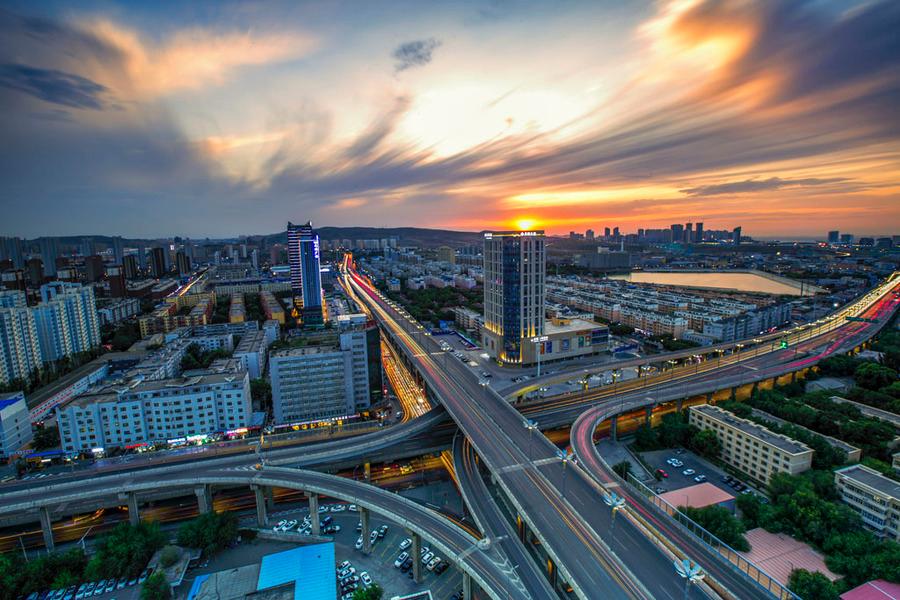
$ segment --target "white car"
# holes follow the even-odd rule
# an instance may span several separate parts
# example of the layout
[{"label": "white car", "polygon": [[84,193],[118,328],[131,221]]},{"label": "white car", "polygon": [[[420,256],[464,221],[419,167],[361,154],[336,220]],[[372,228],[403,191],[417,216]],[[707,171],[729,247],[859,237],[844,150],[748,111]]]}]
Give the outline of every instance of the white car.
[{"label": "white car", "polygon": [[434,557],[434,553],[428,552],[422,557],[421,561],[423,565],[427,565]]},{"label": "white car", "polygon": [[433,571],[436,566],[441,562],[441,559],[435,556],[432,560],[427,563],[426,567],[429,571]]},{"label": "white car", "polygon": [[400,550],[405,550],[411,546],[412,542],[413,541],[409,538],[405,538],[399,545]]},{"label": "white car", "polygon": [[331,511],[332,513],[343,512],[347,510],[347,505],[343,504],[336,504],[331,507]]},{"label": "white car", "polygon": [[378,532],[373,530],[370,534],[370,543],[373,544],[378,540]]},{"label": "white car", "polygon": [[360,536],[356,542],[355,547],[356,550],[361,550],[363,547],[363,540]]},{"label": "white car", "polygon": [[372,580],[368,573],[364,571],[360,575],[360,579],[364,585],[368,586],[372,584]]},{"label": "white car", "polygon": [[298,522],[297,520],[290,520],[283,526],[282,531],[289,531],[293,529],[293,528],[297,526]]},{"label": "white car", "polygon": [[328,506],[324,506],[324,505],[318,507],[318,513],[320,514],[328,512],[329,510]]},{"label": "white car", "polygon": [[406,552],[402,552],[397,558],[394,563],[394,567],[396,568],[400,568],[405,560],[408,558],[409,554]]},{"label": "white car", "polygon": [[683,475],[686,476],[690,476],[695,474],[697,472],[693,469],[689,468],[683,471]]},{"label": "white car", "polygon": [[358,510],[358,509],[357,505],[353,504],[351,504],[348,506],[348,510],[352,512],[357,512]]},{"label": "white car", "polygon": [[341,563],[340,563],[336,569],[336,572],[340,573],[343,570],[351,566],[351,562],[348,560],[346,560]]}]

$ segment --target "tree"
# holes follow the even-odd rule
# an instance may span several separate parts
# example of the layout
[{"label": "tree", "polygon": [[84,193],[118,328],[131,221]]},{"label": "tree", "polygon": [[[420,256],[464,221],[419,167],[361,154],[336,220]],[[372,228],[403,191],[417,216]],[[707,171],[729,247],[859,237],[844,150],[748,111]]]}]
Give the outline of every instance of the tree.
[{"label": "tree", "polygon": [[140,600],[170,600],[172,596],[171,593],[171,588],[163,572],[161,571],[156,571],[147,578],[142,587],[140,595]]},{"label": "tree", "polygon": [[181,526],[177,536],[178,545],[202,549],[206,555],[210,555],[220,550],[235,540],[238,534],[238,523],[237,518],[232,512],[210,512],[199,516],[193,520]]},{"label": "tree", "polygon": [[691,447],[701,455],[709,458],[713,458],[718,456],[721,450],[721,444],[715,431],[711,429],[705,429],[695,433],[691,439]]},{"label": "tree", "polygon": [[897,372],[890,368],[877,363],[869,362],[864,362],[858,366],[854,373],[854,379],[859,386],[869,390],[878,390],[888,386],[897,381]]},{"label": "tree", "polygon": [[845,355],[837,355],[825,359],[818,364],[820,372],[825,375],[841,377],[853,375],[855,371],[861,363],[860,359]]},{"label": "tree", "polygon": [[271,405],[272,399],[272,393],[271,384],[269,380],[265,378],[256,378],[250,380],[251,397],[253,402],[260,410],[267,411]]},{"label": "tree", "polygon": [[181,554],[179,550],[176,546],[169,545],[160,550],[159,561],[160,565],[164,568],[167,568],[175,564],[179,559]]},{"label": "tree", "polygon": [[157,523],[142,522],[135,526],[125,523],[120,524],[102,538],[96,548],[96,552],[88,564],[86,571],[87,579],[96,580],[114,577],[134,577],[140,574],[154,553],[165,544],[166,536],[162,532]]},{"label": "tree", "polygon": [[641,424],[635,432],[635,448],[640,451],[654,450],[658,448],[659,446],[656,435],[650,425],[646,424]]},{"label": "tree", "polygon": [[627,479],[632,467],[630,461],[624,460],[612,466],[614,472],[624,479]]},{"label": "tree", "polygon": [[764,516],[765,506],[756,494],[738,494],[737,501],[737,506],[741,513],[741,519],[747,529],[752,529],[763,524],[765,520]]},{"label": "tree", "polygon": [[745,527],[728,509],[716,505],[701,508],[684,507],[680,510],[705,529],[733,548],[739,551],[750,551],[750,545],[744,537]]},{"label": "tree", "polygon": [[352,596],[352,600],[381,600],[383,593],[382,588],[377,584],[372,584],[371,586],[356,589]]},{"label": "tree", "polygon": [[33,446],[35,450],[40,451],[58,447],[60,446],[60,436],[58,427],[45,425],[44,426],[35,428],[33,440]]},{"label": "tree", "polygon": [[839,596],[837,590],[830,580],[820,573],[812,573],[803,569],[795,569],[791,572],[788,584],[789,589],[802,598],[812,600],[838,600]]}]

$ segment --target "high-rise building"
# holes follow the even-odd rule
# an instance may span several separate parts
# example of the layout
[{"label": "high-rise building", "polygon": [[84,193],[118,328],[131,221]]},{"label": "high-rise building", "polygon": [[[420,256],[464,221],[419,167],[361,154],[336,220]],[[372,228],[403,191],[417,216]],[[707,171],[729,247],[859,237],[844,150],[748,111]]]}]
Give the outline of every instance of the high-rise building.
[{"label": "high-rise building", "polygon": [[742,234],[742,230],[740,226],[733,228],[732,237],[732,242],[736,245],[740,245],[741,241]]},{"label": "high-rise building", "polygon": [[3,272],[0,276],[0,283],[4,289],[26,291],[27,287],[26,280],[25,271],[21,269],[13,269]]},{"label": "high-rise building", "polygon": [[620,236],[620,231],[619,227],[614,227],[613,230],[613,238],[616,240],[618,240]]},{"label": "high-rise building", "polygon": [[42,365],[42,356],[37,334],[34,316],[31,310],[25,306],[25,294],[20,291],[0,292],[0,384],[6,385],[15,380],[27,381]]},{"label": "high-rise building", "polygon": [[253,269],[259,269],[259,249],[254,248],[250,255],[250,259]]},{"label": "high-rise building", "polygon": [[840,233],[838,230],[828,231],[828,244],[838,244],[840,240]]},{"label": "high-rise building", "polygon": [[544,287],[546,264],[544,231],[508,231],[504,232],[486,232],[484,240],[484,324],[482,331],[484,346],[490,355],[500,362],[511,363],[522,362],[522,345],[533,337],[543,335],[545,318],[544,305],[545,294]]},{"label": "high-rise building", "polygon": [[12,456],[19,450],[32,441],[33,436],[29,410],[23,392],[19,391],[11,393],[0,393],[0,458],[7,458]]},{"label": "high-rise building", "polygon": [[135,255],[127,255],[123,258],[123,262],[124,272],[125,278],[129,280],[136,279],[138,275],[138,268],[137,259]]},{"label": "high-rise building", "polygon": [[94,242],[92,238],[85,237],[81,239],[80,250],[81,256],[86,258],[95,254],[94,249]]},{"label": "high-rise building", "polygon": [[106,279],[108,283],[110,296],[115,297],[125,297],[127,293],[125,271],[125,267],[120,265],[112,265],[106,269]]},{"label": "high-rise building", "polygon": [[24,269],[24,259],[22,249],[22,242],[20,238],[16,237],[4,237],[0,239],[0,260],[11,260],[14,269]]},{"label": "high-rise building", "polygon": [[105,272],[104,263],[102,257],[98,255],[91,255],[85,258],[85,272],[86,280],[92,283],[97,282],[103,279]]},{"label": "high-rise building", "polygon": [[701,222],[696,223],[695,238],[695,243],[702,243],[704,240],[704,224],[705,223]]},{"label": "high-rise building", "polygon": [[604,237],[607,239],[609,239],[611,235],[611,230],[609,227],[605,227],[604,230]]},{"label": "high-rise building", "polygon": [[587,229],[585,233],[585,238],[588,240],[594,240],[595,236],[595,232],[591,229]]},{"label": "high-rise building", "polygon": [[438,261],[445,262],[451,264],[455,264],[456,260],[455,252],[453,248],[446,246],[442,246],[437,249],[437,257]]},{"label": "high-rise building", "polygon": [[191,261],[183,250],[179,250],[176,254],[176,267],[179,275],[184,276],[188,275],[192,272]]},{"label": "high-rise building", "polygon": [[852,234],[845,233],[840,235],[840,243],[845,245],[849,245],[853,243],[854,237],[855,236]]},{"label": "high-rise building", "polygon": [[672,224],[670,228],[671,232],[671,242],[676,243],[683,241],[684,231],[684,226],[680,224]]},{"label": "high-rise building", "polygon": [[320,268],[320,252],[318,236],[313,230],[311,221],[301,225],[294,225],[289,222],[287,230],[289,259],[292,291],[294,295],[294,309],[300,309],[304,325],[321,325],[324,321],[322,306],[322,290]]},{"label": "high-rise building", "polygon": [[168,271],[166,264],[166,252],[164,248],[160,247],[155,247],[151,249],[150,257],[151,267],[151,273],[153,277],[158,279],[163,277]]},{"label": "high-rise building", "polygon": [[42,358],[46,362],[55,361],[82,352],[90,351],[99,345],[101,340],[95,297],[93,287],[70,283],[54,282],[41,286],[42,303],[32,309]]},{"label": "high-rise building", "polygon": [[694,241],[693,236],[694,235],[693,230],[693,223],[689,222],[685,225],[684,237],[683,241],[686,243],[691,243]]},{"label": "high-rise building", "polygon": [[113,236],[111,245],[113,257],[113,264],[118,265],[122,265],[124,258],[124,245],[123,240],[121,236]]},{"label": "high-rise building", "polygon": [[140,271],[146,273],[147,269],[146,248],[142,242],[138,243],[137,250],[137,258],[138,264]]},{"label": "high-rise building", "polygon": [[43,282],[44,276],[43,262],[41,258],[33,257],[26,262],[26,276],[29,282],[33,287],[37,287]]},{"label": "high-rise building", "polygon": [[58,254],[58,242],[56,238],[48,237],[41,237],[39,243],[44,277],[51,278],[56,277],[56,261]]}]

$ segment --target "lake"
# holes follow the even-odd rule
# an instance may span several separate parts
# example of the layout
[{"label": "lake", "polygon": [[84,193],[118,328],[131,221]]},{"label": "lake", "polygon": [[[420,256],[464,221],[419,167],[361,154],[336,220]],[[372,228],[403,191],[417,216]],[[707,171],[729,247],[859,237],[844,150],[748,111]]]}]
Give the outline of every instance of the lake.
[{"label": "lake", "polygon": [[[800,283],[773,275],[750,272],[718,271],[662,272],[637,271],[628,274],[618,275],[611,275],[609,279],[619,279],[639,283],[715,289],[732,290],[783,295],[800,296]],[[810,289],[804,285],[804,296],[819,289],[817,288]]]}]

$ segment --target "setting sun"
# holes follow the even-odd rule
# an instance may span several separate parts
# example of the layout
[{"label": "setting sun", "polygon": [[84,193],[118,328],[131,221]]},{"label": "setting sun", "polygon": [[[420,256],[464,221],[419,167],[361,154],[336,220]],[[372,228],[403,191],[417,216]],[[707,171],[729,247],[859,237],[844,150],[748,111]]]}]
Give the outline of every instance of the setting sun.
[{"label": "setting sun", "polygon": [[532,219],[523,218],[516,221],[515,224],[517,229],[521,231],[527,231],[533,229],[537,223],[536,220]]}]

